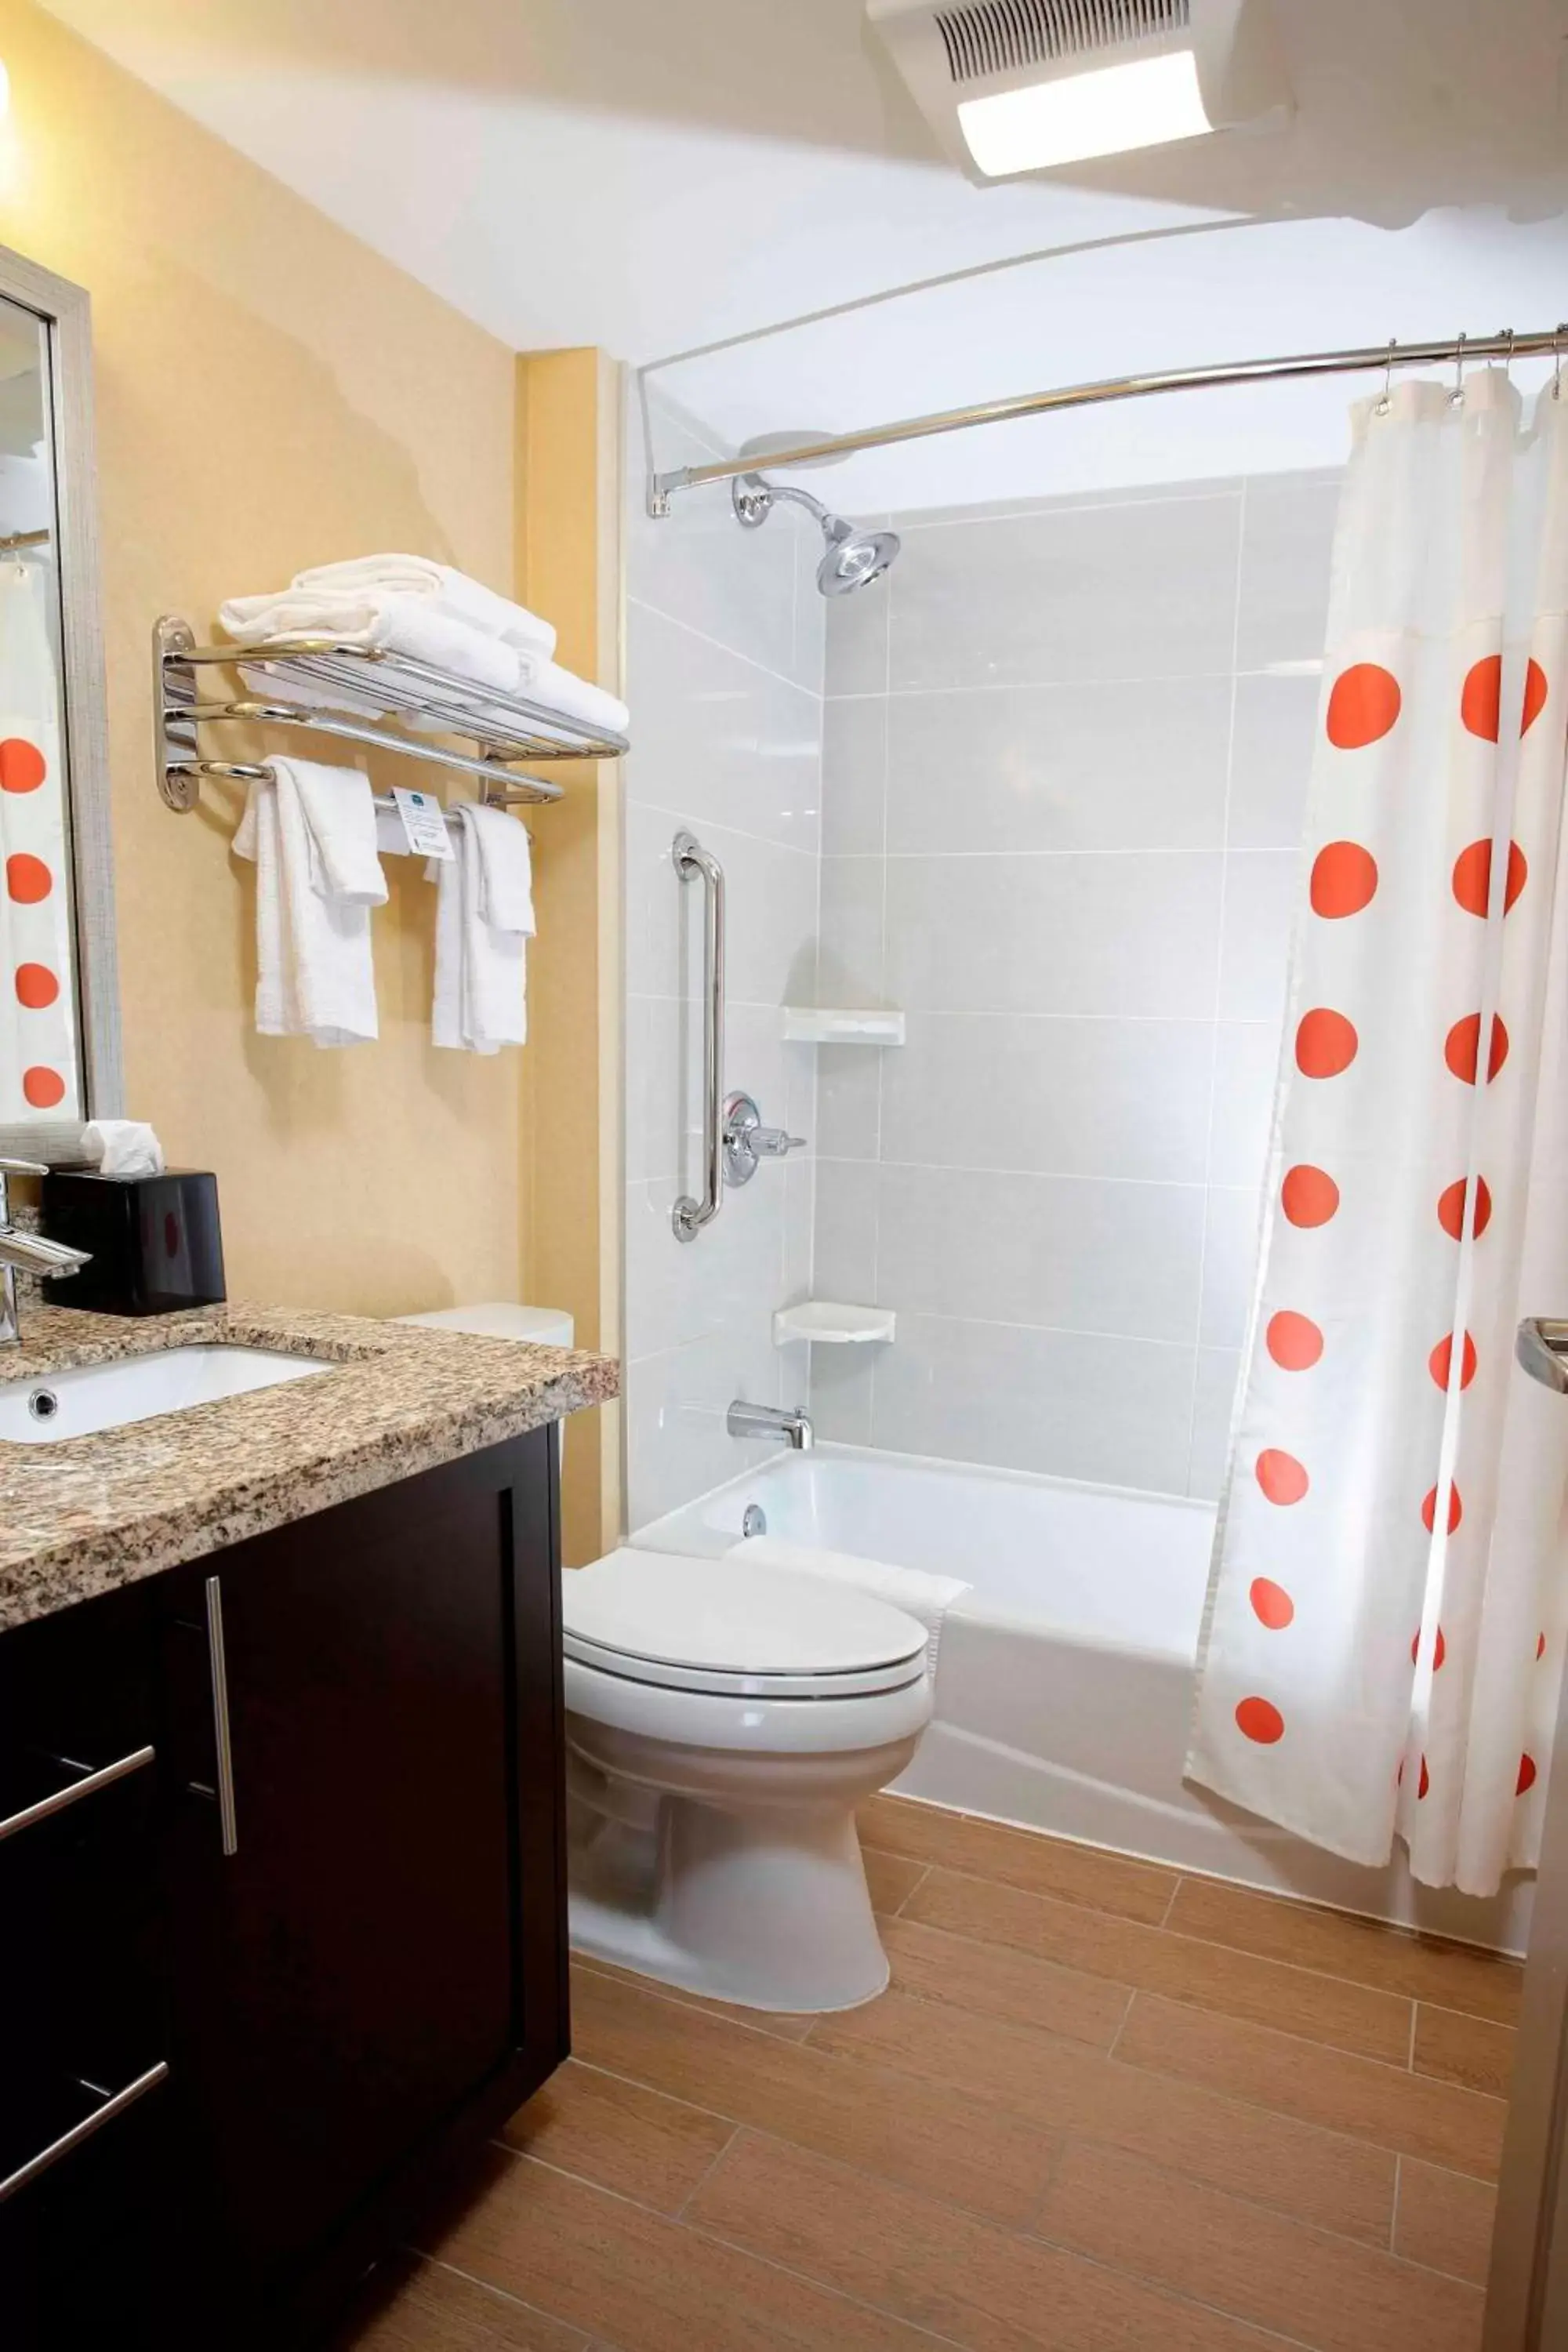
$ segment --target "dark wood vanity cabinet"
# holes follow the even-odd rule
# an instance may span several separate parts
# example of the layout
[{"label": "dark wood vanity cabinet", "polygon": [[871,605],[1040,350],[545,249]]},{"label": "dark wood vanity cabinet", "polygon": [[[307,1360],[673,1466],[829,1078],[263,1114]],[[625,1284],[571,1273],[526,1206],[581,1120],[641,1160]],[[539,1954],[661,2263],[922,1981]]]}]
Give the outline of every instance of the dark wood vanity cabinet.
[{"label": "dark wood vanity cabinet", "polygon": [[[565,1920],[555,1433],[543,1429],[247,1541],[128,1594],[155,1765],[141,1773],[142,1816],[130,1831],[151,1900],[135,1979],[164,2039],[169,2077],[137,2105],[142,2168],[160,2170],[163,2191],[129,2287],[121,2331],[11,2333],[0,2303],[0,2339],[24,2352],[77,2352],[88,2343],[201,2347],[300,2347],[315,2341],[368,2264],[398,2241],[449,2162],[500,2125],[566,2053]],[[47,2175],[48,2201],[92,2244],[105,2204],[76,2152]],[[57,1644],[102,1603],[47,1622]],[[103,2126],[93,2153],[107,2158],[125,2116]],[[34,2245],[27,2256],[36,2279],[58,2257]],[[0,2209],[20,2213],[31,2188]]]}]

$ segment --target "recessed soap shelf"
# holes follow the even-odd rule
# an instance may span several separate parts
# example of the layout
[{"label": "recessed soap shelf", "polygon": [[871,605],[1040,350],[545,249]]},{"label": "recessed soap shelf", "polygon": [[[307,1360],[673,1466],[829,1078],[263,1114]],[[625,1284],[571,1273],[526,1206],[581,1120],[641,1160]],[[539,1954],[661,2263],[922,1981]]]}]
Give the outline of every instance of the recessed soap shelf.
[{"label": "recessed soap shelf", "polygon": [[815,1300],[775,1310],[773,1320],[773,1345],[781,1347],[798,1341],[843,1345],[892,1342],[895,1337],[896,1313],[891,1309]]},{"label": "recessed soap shelf", "polygon": [[785,1041],[819,1044],[857,1044],[901,1046],[905,1042],[905,1016],[902,1011],[879,1008],[816,1008],[786,1005],[784,1009],[784,1036]]}]

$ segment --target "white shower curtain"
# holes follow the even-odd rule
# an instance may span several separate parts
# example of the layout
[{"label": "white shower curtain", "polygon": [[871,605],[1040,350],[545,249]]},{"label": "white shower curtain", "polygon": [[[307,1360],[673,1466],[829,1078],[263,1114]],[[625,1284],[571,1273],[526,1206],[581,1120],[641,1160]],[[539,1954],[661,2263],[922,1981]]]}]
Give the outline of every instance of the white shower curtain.
[{"label": "white shower curtain", "polygon": [[51,583],[37,567],[17,561],[0,562],[0,1125],[80,1116],[72,1012],[71,912],[66,850],[65,793],[60,757],[58,690],[46,611]]},{"label": "white shower curtain", "polygon": [[1530,430],[1505,374],[1487,371],[1455,399],[1445,386],[1415,382],[1358,409],[1337,534],[1325,671],[1303,855],[1260,1260],[1202,1643],[1191,1778],[1311,1841],[1363,1864],[1384,1864],[1398,1833],[1418,1880],[1486,1895],[1508,1868],[1534,1862],[1568,1616],[1563,1513],[1568,1473],[1568,1407],[1514,1366],[1511,1337],[1521,1314],[1568,1315],[1568,840],[1561,821],[1568,735],[1568,399],[1542,393]]}]

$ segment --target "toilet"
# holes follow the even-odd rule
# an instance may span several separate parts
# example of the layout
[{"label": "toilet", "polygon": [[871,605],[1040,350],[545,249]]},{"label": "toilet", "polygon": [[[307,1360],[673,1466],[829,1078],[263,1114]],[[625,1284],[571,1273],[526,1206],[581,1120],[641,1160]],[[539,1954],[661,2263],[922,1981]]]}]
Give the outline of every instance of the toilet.
[{"label": "toilet", "polygon": [[871,1910],[855,1824],[855,1809],[908,1767],[931,1713],[926,1630],[913,1617],[849,1587],[773,1569],[623,1548],[563,1579],[571,1937],[579,1950],[684,1989],[749,2007],[805,2012],[847,2009],[876,1997],[889,1969]]}]

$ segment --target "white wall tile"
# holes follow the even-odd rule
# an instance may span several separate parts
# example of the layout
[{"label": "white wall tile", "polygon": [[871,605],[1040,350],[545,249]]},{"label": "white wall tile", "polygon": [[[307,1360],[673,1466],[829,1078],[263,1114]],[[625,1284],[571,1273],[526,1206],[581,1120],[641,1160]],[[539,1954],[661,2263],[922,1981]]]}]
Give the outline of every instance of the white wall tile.
[{"label": "white wall tile", "polygon": [[1229,493],[1207,498],[1106,505],[906,530],[902,554],[888,579],[891,593],[889,678],[893,688],[1038,682],[1055,679],[1165,677],[1228,673],[1233,656],[1240,499]]},{"label": "white wall tile", "polygon": [[1333,531],[1342,488],[1339,474],[1326,474],[1248,480],[1246,488],[1237,657],[1241,671],[1258,669],[1268,663],[1314,658],[1323,653],[1331,578]]},{"label": "white wall tile", "polygon": [[878,1156],[883,1062],[880,1050],[859,1046],[825,1046],[817,1050],[818,1065],[816,1140],[822,1155],[842,1159],[872,1159]]},{"label": "white wall tile", "polygon": [[1235,1349],[1243,1344],[1250,1308],[1259,1236],[1260,1200],[1257,1192],[1215,1187],[1208,1191],[1203,1263],[1203,1290],[1200,1337],[1203,1346]]},{"label": "white wall tile", "polygon": [[1321,680],[1318,676],[1279,676],[1257,673],[1237,677],[1226,840],[1233,848],[1296,850],[1302,835]]},{"label": "white wall tile", "polygon": [[823,728],[823,850],[828,854],[882,854],[884,844],[884,800],[887,772],[889,701],[880,696],[831,699],[825,708]]},{"label": "white wall tile", "polygon": [[948,1166],[1202,1184],[1206,1171],[1213,1024],[1203,1021],[911,1013],[905,1045],[881,1054],[880,1150],[887,1160]]},{"label": "white wall tile", "polygon": [[818,1297],[843,1304],[875,1304],[879,1170],[874,1164],[819,1159],[816,1163],[816,1217],[814,1256],[814,1278]]},{"label": "white wall tile", "polygon": [[1196,1498],[1217,1499],[1226,1473],[1229,1433],[1240,1364],[1238,1353],[1205,1348],[1198,1350],[1191,1452],[1186,1492]]},{"label": "white wall tile", "polygon": [[1258,1191],[1264,1181],[1280,1050],[1280,1031],[1275,1022],[1221,1023],[1215,1033],[1215,1079],[1208,1175],[1210,1184]]},{"label": "white wall tile", "polygon": [[887,869],[881,857],[830,856],[821,859],[817,996],[795,1000],[837,1007],[875,1006],[884,1002],[883,906]]},{"label": "white wall tile", "polygon": [[888,685],[889,623],[893,573],[856,592],[826,601],[825,693],[829,697],[885,693]]},{"label": "white wall tile", "polygon": [[1213,1018],[1222,856],[1219,852],[1125,856],[899,857],[889,860],[886,979],[889,1002],[916,1010]]},{"label": "white wall tile", "polygon": [[896,694],[889,706],[887,837],[889,851],[1164,850],[1218,847],[1224,841],[1226,761],[1230,730],[1231,681],[1225,676],[1105,683],[1096,681]]},{"label": "white wall tile", "polygon": [[875,1380],[875,1360],[888,1354],[883,1347],[853,1346],[815,1346],[811,1350],[810,1381],[810,1409],[818,1440],[846,1444],[868,1445],[872,1443],[872,1405]]},{"label": "white wall tile", "polygon": [[1280,1022],[1283,1018],[1291,925],[1300,877],[1300,857],[1292,851],[1231,852],[1226,858],[1219,1004],[1220,1017],[1224,1020]]},{"label": "white wall tile", "polygon": [[632,800],[667,804],[670,794],[695,829],[709,821],[811,852],[818,845],[821,797],[821,705],[818,698],[650,607],[634,604],[627,614],[627,698],[637,718],[635,745],[626,762],[626,791]]}]

